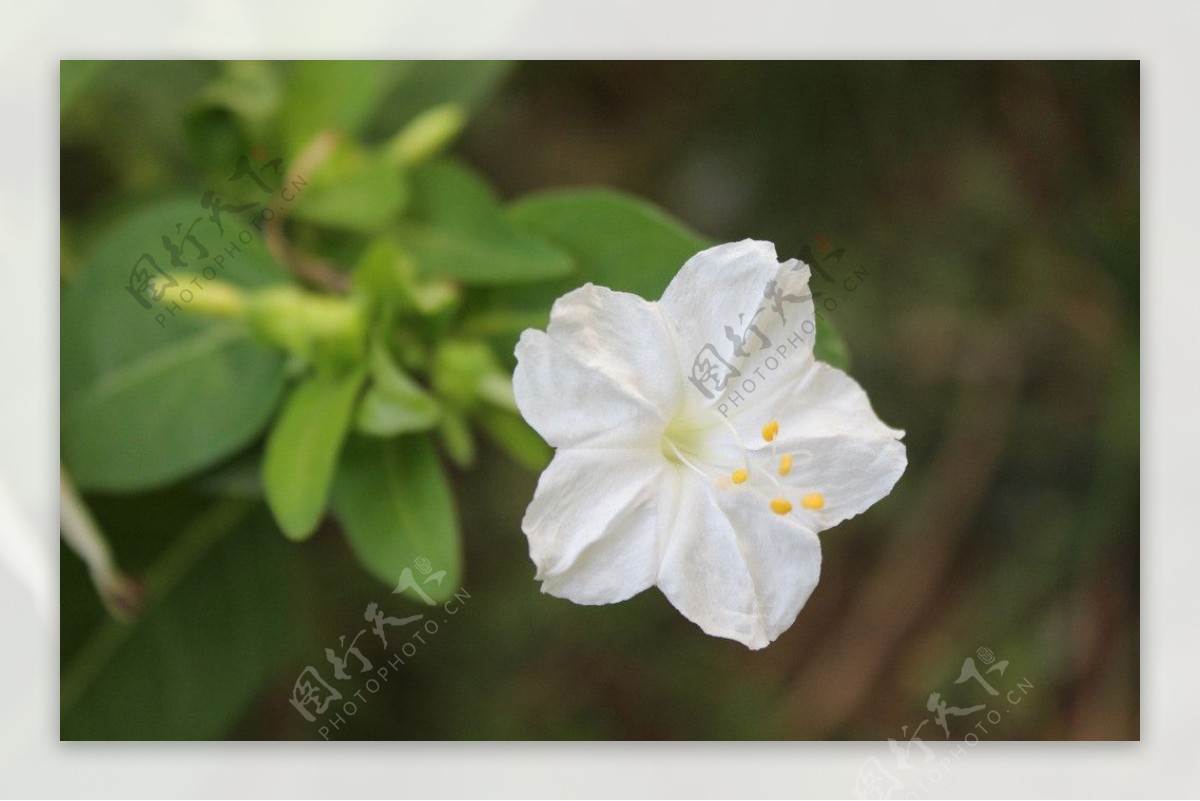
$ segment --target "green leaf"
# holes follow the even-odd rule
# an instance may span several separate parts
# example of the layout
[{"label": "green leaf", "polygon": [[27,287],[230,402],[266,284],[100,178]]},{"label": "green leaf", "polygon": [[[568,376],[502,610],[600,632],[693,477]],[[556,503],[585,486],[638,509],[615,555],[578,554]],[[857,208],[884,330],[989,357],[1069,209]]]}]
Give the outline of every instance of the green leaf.
[{"label": "green leaf", "polygon": [[[210,252],[208,260],[197,259],[190,244],[183,253],[187,268],[173,268],[161,241],[164,235],[179,241],[174,224],[188,225],[204,213],[197,198],[162,202],[122,219],[98,245],[63,298],[61,333],[61,430],[63,459],[82,490],[132,491],[165,485],[212,465],[245,446],[261,432],[276,405],[284,384],[284,356],[260,345],[246,325],[237,321],[211,321],[188,311],[186,302],[175,311],[147,296],[153,307],[145,310],[128,290],[131,270],[146,252],[169,274],[208,265],[224,280],[249,287],[285,280],[282,273],[261,248],[258,238],[239,243],[241,224],[228,219],[224,237],[205,219],[193,229],[199,243]],[[205,279],[201,276],[189,291],[200,294]],[[224,266],[217,270],[212,257],[222,254]],[[226,253],[230,238],[240,250]]]},{"label": "green leaf", "polygon": [[405,258],[396,245],[388,239],[382,237],[372,240],[355,265],[353,271],[354,289],[366,297],[372,305],[382,308],[393,308],[407,304],[415,282],[415,266]]},{"label": "green leaf", "polygon": [[652,205],[615,191],[600,189],[554,191],[526,197],[508,206],[507,218],[521,229],[559,247],[571,257],[575,267],[568,276],[529,287],[488,287],[476,292],[463,323],[464,331],[486,335],[498,352],[510,352],[521,330],[528,327],[545,328],[552,303],[560,296],[588,282],[639,295],[647,299],[657,299],[686,260],[710,244]]},{"label": "green leaf", "polygon": [[819,315],[816,319],[816,339],[814,345],[814,354],[817,359],[843,370],[848,369],[850,362],[850,354],[848,346],[832,324]]},{"label": "green leaf", "polygon": [[518,229],[506,219],[503,208],[489,187],[464,165],[444,160],[436,160],[420,165],[411,172],[412,192],[411,217],[401,225],[401,244],[415,259],[421,272],[428,276],[456,278],[468,283],[485,284],[529,282],[566,275],[572,268],[571,258],[559,249]]},{"label": "green leaf", "polygon": [[432,582],[421,587],[435,602],[449,598],[461,583],[461,558],[457,518],[450,489],[442,467],[427,436],[411,435],[385,440],[357,437],[351,439],[337,474],[332,503],[351,548],[367,570],[381,580],[395,587],[403,570],[419,558],[426,558],[436,570],[448,571],[440,586]]},{"label": "green leaf", "polygon": [[528,425],[519,415],[496,408],[482,407],[474,413],[475,419],[488,437],[507,453],[518,463],[532,472],[541,472],[549,463],[553,454],[552,449]]},{"label": "green leaf", "polygon": [[616,290],[635,293],[646,299],[657,299],[687,259],[709,246],[707,242],[649,203],[618,192],[602,189],[586,189],[549,192],[524,198],[508,207],[508,219],[519,227],[558,246],[573,258],[576,268],[570,277],[570,289],[591,282]]},{"label": "green leaf", "polygon": [[290,154],[294,154],[319,132],[329,129],[349,133],[357,133],[372,115],[385,93],[393,87],[407,69],[403,63],[341,60],[337,61],[295,61],[288,64],[279,123]]},{"label": "green leaf", "polygon": [[61,688],[61,735],[64,740],[201,740],[226,737],[269,678],[293,651],[292,638],[297,625],[283,544],[271,531],[266,514],[251,514],[246,502],[227,502],[211,508],[185,527],[144,576],[147,604],[142,617],[130,625],[105,617],[91,630],[80,649],[64,664]]},{"label": "green leaf", "polygon": [[365,131],[372,139],[381,139],[390,137],[422,113],[435,106],[452,103],[469,110],[480,106],[491,94],[510,67],[507,62],[442,60],[398,62],[397,70],[402,73],[383,102],[379,104],[377,114]]},{"label": "green leaf", "polygon": [[370,357],[370,368],[373,381],[360,406],[356,426],[359,431],[370,435],[388,437],[403,433],[426,430],[435,426],[439,416],[439,405],[427,392],[396,365],[382,342],[376,342],[372,347]]},{"label": "green leaf", "polygon": [[306,178],[308,184],[293,203],[291,214],[297,219],[334,228],[370,233],[383,230],[396,221],[408,200],[408,190],[399,170],[389,165],[382,154],[368,152],[344,142],[337,147],[312,175]]},{"label": "green leaf", "polygon": [[[489,337],[516,337],[527,328],[545,328],[548,321],[549,306],[543,309],[535,310],[510,310],[503,308],[473,313],[463,320],[458,333],[468,336]],[[495,304],[496,296],[492,295],[490,301]]]},{"label": "green leaf", "polygon": [[439,424],[438,430],[442,444],[446,453],[454,464],[461,468],[468,468],[473,464],[475,456],[475,443],[469,427],[463,417],[456,411],[444,409]]},{"label": "green leaf", "polygon": [[357,396],[366,374],[364,369],[347,372],[319,370],[301,381],[288,399],[267,440],[263,469],[263,482],[269,506],[284,533],[291,539],[302,540],[312,535],[323,515],[339,453],[348,430]]}]

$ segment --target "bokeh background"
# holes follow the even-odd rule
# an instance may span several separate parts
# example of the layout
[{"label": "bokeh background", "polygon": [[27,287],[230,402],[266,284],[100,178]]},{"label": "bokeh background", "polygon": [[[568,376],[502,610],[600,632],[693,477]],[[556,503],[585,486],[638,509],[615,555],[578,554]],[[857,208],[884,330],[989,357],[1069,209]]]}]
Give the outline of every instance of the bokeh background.
[{"label": "bokeh background", "polygon": [[[823,579],[793,628],[762,652],[705,636],[653,590],[619,606],[583,607],[539,594],[519,523],[538,476],[486,447],[474,469],[452,474],[463,534],[466,600],[458,613],[330,736],[339,739],[906,739],[928,718],[930,693],[959,708],[990,702],[1004,714],[985,739],[1137,739],[1139,732],[1139,70],[1136,62],[981,63],[637,62],[446,64],[434,70],[467,84],[475,113],[453,152],[489,178],[505,198],[554,187],[600,184],[648,198],[711,240],[770,239],[783,257],[845,248],[840,261],[830,262],[829,317],[850,348],[852,375],[867,389],[882,420],[906,430],[910,467],[890,498],[824,535]],[[126,625],[108,621],[79,559],[62,549],[63,736],[70,738],[170,738],[317,739],[319,733],[286,702],[305,665],[324,666],[323,649],[361,628],[363,606],[395,598],[356,563],[332,521],[305,545],[287,543],[257,506],[238,521],[234,547],[181,556],[169,546],[181,528],[215,526],[212,497],[191,484],[138,495],[86,495],[128,572],[169,577],[189,604],[183,615]],[[64,89],[62,192],[63,285],[117,208],[158,192],[196,187],[185,118],[219,65],[175,62],[107,65]],[[1005,692],[1023,682],[1018,704],[991,701],[973,681],[956,685],[964,661],[983,647],[1009,666],[987,678]],[[949,718],[955,740],[982,716]],[[943,732],[929,720],[919,736],[939,740]]]}]

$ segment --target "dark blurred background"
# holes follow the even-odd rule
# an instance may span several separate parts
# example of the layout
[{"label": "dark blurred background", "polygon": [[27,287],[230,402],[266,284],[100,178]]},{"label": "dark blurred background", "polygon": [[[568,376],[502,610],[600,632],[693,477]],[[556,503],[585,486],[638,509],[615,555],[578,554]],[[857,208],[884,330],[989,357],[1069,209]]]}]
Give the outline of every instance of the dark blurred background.
[{"label": "dark blurred background", "polygon": [[[647,196],[712,240],[774,240],[782,257],[845,249],[828,270],[826,313],[851,347],[850,373],[866,388],[881,419],[907,431],[909,467],[893,494],[865,514],[823,534],[822,581],[792,629],[762,652],[705,636],[653,590],[619,606],[585,607],[539,594],[519,523],[537,478],[495,451],[484,451],[477,469],[454,476],[463,524],[468,601],[335,735],[338,739],[536,738],[733,739],[908,739],[945,739],[927,704],[933,692],[953,707],[997,702],[1004,718],[981,739],[1136,739],[1139,735],[1139,65],[1135,62],[1072,63],[538,62],[510,66],[455,150],[492,180],[506,198],[554,186],[605,185]],[[302,625],[228,737],[313,739],[318,735],[287,703],[296,674],[339,637],[359,630],[365,604],[388,601],[388,589],[362,572],[331,525],[304,547],[272,542],[289,574]],[[63,191],[64,214],[86,219],[104,193],[105,175],[85,175]],[[974,680],[956,684],[967,658],[1007,667],[985,675],[1002,694],[993,702]],[[94,499],[101,522],[129,513],[134,500]],[[960,740],[984,712],[948,718],[951,738]],[[84,623],[63,618],[64,661]],[[84,570],[64,556],[64,594],[78,583]],[[87,160],[67,147],[63,171]],[[1003,698],[1023,680],[1017,704]]]}]

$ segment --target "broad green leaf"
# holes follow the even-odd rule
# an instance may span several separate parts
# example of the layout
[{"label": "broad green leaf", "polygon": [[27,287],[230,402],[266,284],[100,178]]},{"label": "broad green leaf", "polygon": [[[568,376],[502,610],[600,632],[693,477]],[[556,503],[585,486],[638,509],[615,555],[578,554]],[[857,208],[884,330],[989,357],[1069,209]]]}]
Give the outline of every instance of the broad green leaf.
[{"label": "broad green leaf", "polygon": [[374,139],[389,138],[419,115],[436,106],[452,103],[469,110],[481,105],[496,87],[510,67],[507,62],[442,60],[399,62],[397,68],[401,74],[384,101],[379,104],[375,117],[366,129],[369,136]]},{"label": "broad green leaf", "polygon": [[[152,307],[146,310],[128,289],[131,271],[147,253],[162,270],[199,273],[198,285],[187,284],[193,294],[203,292],[205,266],[224,280],[240,286],[258,286],[286,279],[263,250],[252,226],[249,243],[237,239],[243,226],[229,218],[224,236],[205,217],[192,229],[198,243],[209,252],[204,260],[190,243],[181,254],[187,267],[175,269],[162,243],[163,235],[180,242],[174,226],[180,222],[185,230],[206,212],[199,204],[199,191],[194,199],[161,202],[121,220],[96,247],[62,300],[61,349],[61,428],[63,459],[81,489],[129,492],[164,485],[210,466],[245,446],[261,432],[276,405],[284,383],[284,356],[260,345],[246,325],[237,321],[213,321],[188,311],[186,301],[177,310],[146,296]],[[162,282],[155,270],[144,261],[139,265]],[[223,267],[216,268],[215,256],[222,256]]]},{"label": "broad green leaf", "polygon": [[356,427],[361,432],[375,436],[390,436],[432,428],[436,424],[439,414],[438,404],[430,395],[394,363],[382,342],[375,342],[369,358],[372,382],[359,408]]},{"label": "broad green leaf", "polygon": [[488,437],[512,457],[515,461],[533,472],[540,472],[548,465],[553,454],[552,449],[528,425],[518,414],[491,407],[481,407],[474,412],[475,419]]},{"label": "broad green leaf", "polygon": [[570,257],[559,249],[517,228],[506,219],[503,208],[489,187],[464,165],[445,160],[436,160],[419,166],[411,172],[412,193],[411,218],[405,220],[400,229],[402,247],[411,253],[423,275],[455,278],[468,283],[485,284],[529,282],[567,275],[573,266]]},{"label": "broad green leaf", "polygon": [[816,339],[814,345],[814,354],[817,359],[843,370],[848,369],[850,362],[850,354],[849,349],[845,342],[832,324],[823,317],[816,317]]},{"label": "broad green leaf", "polygon": [[[435,601],[446,600],[461,583],[461,560],[457,518],[453,501],[443,469],[427,435],[409,435],[388,440],[354,437],[349,441],[335,481],[332,503],[350,546],[362,564],[379,579],[395,587],[404,568],[412,568],[415,559],[426,558],[435,570],[447,571],[440,585],[433,582],[420,586]],[[408,591],[408,597],[419,597]]]},{"label": "broad green leaf", "polygon": [[307,185],[298,193],[290,212],[297,219],[324,226],[368,233],[382,230],[397,220],[408,199],[408,190],[399,169],[388,165],[382,154],[369,152],[342,142],[311,176],[306,176]]},{"label": "broad green leaf", "polygon": [[290,155],[294,155],[318,133],[328,129],[348,133],[357,133],[371,117],[380,101],[407,69],[405,64],[392,62],[341,60],[337,61],[297,61],[288,63],[279,124]]},{"label": "broad green leaf", "polygon": [[574,259],[576,266],[569,279],[559,284],[569,289],[591,282],[619,291],[631,292],[650,300],[657,299],[686,260],[710,245],[650,203],[610,190],[588,189],[549,192],[524,198],[508,206],[508,218],[519,227],[556,245]]},{"label": "broad green leaf", "polygon": [[307,539],[314,532],[322,517],[340,451],[349,427],[358,393],[366,374],[361,368],[350,371],[319,370],[301,380],[288,399],[267,440],[263,469],[263,483],[269,506],[284,533],[293,540]]},{"label": "broad green leaf", "polygon": [[632,292],[650,300],[657,299],[687,259],[710,244],[649,203],[612,190],[597,189],[553,191],[529,196],[508,205],[507,218],[520,228],[558,246],[570,256],[575,266],[568,276],[527,287],[487,287],[477,290],[465,309],[463,332],[486,336],[497,352],[510,353],[521,331],[527,328],[545,328],[554,300],[589,281],[615,290]]},{"label": "broad green leaf", "polygon": [[191,520],[144,574],[146,605],[142,617],[130,624],[101,618],[64,663],[61,687],[61,735],[64,740],[206,740],[227,737],[268,680],[294,651],[295,605],[285,563],[287,553],[265,514],[251,513],[249,503],[225,501]]}]

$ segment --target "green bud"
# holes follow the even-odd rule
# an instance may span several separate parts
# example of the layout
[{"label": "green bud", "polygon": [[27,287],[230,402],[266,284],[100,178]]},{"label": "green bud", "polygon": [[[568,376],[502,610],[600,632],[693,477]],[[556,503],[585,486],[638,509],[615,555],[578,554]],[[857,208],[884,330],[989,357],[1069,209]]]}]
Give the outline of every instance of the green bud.
[{"label": "green bud", "polygon": [[373,242],[354,269],[355,288],[372,303],[382,306],[391,303],[391,308],[404,311],[413,310],[423,316],[431,317],[455,306],[460,301],[461,291],[455,282],[443,279],[418,280],[416,265],[408,254],[387,238],[380,238]]},{"label": "green bud", "polygon": [[[217,318],[240,318],[245,316],[247,307],[246,297],[241,289],[234,285],[217,279],[200,281],[194,284],[192,276],[178,275],[178,283],[164,291],[164,300],[181,304],[189,311],[205,316]],[[181,302],[182,292],[189,291],[190,299]],[[201,287],[196,289],[191,286]]]},{"label": "green bud", "polygon": [[256,332],[264,339],[308,361],[317,360],[340,362],[360,361],[364,355],[367,324],[364,309],[357,299],[316,294],[291,286],[279,286],[262,290],[251,297],[249,304],[249,318]]},{"label": "green bud", "polygon": [[465,110],[459,104],[447,103],[430,108],[419,114],[394,136],[386,148],[386,157],[389,164],[402,167],[416,164],[426,160],[440,152],[460,133],[466,122]]},{"label": "green bud", "polygon": [[450,404],[459,409],[467,409],[475,405],[482,397],[482,389],[489,377],[495,375],[499,369],[489,348],[479,341],[448,341],[441,346],[435,355],[432,373],[432,383],[437,394]]}]

